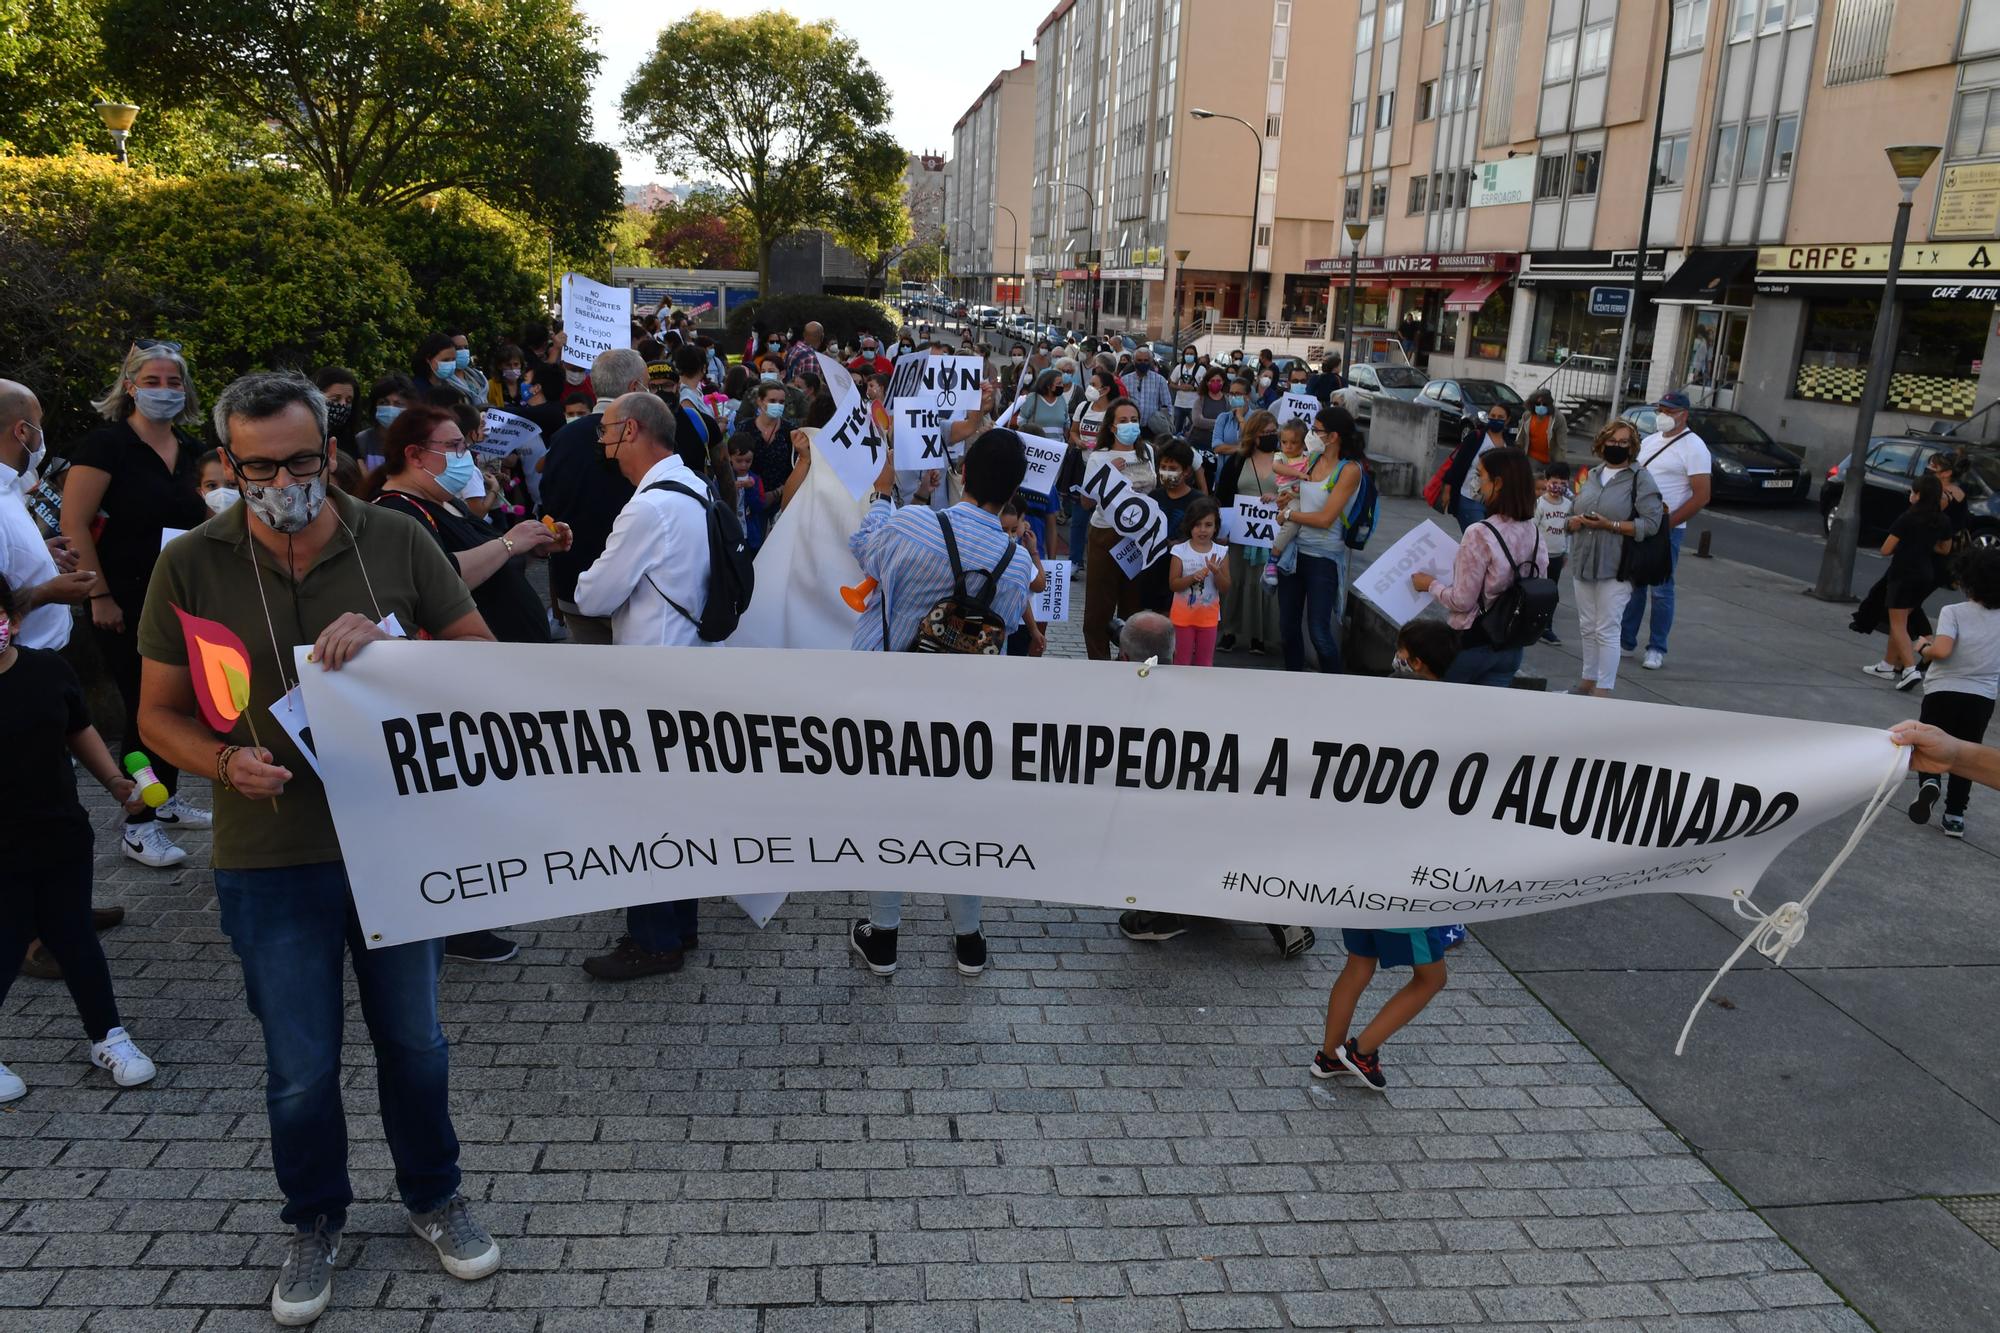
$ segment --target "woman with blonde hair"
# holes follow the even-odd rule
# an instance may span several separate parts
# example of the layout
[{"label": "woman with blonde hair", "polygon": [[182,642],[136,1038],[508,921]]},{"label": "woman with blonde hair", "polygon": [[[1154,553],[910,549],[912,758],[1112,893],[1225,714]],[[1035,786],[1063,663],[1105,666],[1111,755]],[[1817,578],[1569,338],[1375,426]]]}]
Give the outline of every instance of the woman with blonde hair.
[{"label": "woman with blonde hair", "polygon": [[1571,533],[1567,566],[1572,574],[1580,629],[1582,659],[1578,695],[1610,695],[1615,687],[1620,661],[1619,633],[1624,611],[1635,586],[1617,576],[1626,538],[1643,540],[1657,533],[1666,516],[1663,497],[1654,479],[1638,463],[1639,431],[1631,422],[1618,418],[1597,433],[1591,450],[1602,462],[1585,473],[1566,525]]},{"label": "woman with blonde hair", "polygon": [[[91,431],[74,449],[64,491],[61,526],[79,558],[78,568],[98,574],[89,602],[94,635],[106,667],[124,700],[122,751],[139,749],[140,660],[134,639],[165,529],[194,529],[210,517],[198,487],[200,402],[180,344],[148,338],[135,341],[124,358],[115,382],[93,405],[107,423]],[[166,804],[127,815],[122,845],[126,856],[149,866],[168,867],[184,860],[187,853],[167,836],[167,828],[207,828],[210,814],[177,796],[178,770],[155,758],[154,770],[171,795]],[[92,531],[101,511],[103,526]]]}]

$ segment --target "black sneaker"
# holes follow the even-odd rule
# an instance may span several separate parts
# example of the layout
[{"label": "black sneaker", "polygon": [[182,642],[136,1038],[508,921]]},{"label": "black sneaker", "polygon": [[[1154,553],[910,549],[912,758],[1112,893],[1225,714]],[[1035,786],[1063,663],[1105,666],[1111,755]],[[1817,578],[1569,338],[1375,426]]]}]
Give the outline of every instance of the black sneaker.
[{"label": "black sneaker", "polygon": [[1928,824],[1937,801],[1941,794],[1941,784],[1935,781],[1925,780],[1920,783],[1919,794],[1907,812],[1911,821],[1921,825]]},{"label": "black sneaker", "polygon": [[1552,628],[1543,632],[1539,639],[1541,643],[1554,646],[1561,646],[1562,641]]},{"label": "black sneaker", "polygon": [[1361,1079],[1372,1089],[1382,1092],[1386,1087],[1386,1080],[1379,1061],[1379,1053],[1365,1054],[1360,1052],[1355,1039],[1351,1038],[1336,1053],[1337,1059],[1347,1072]]},{"label": "black sneaker", "polygon": [[864,919],[855,922],[850,931],[850,947],[863,957],[872,973],[879,976],[891,975],[897,970],[897,929],[883,930]]},{"label": "black sneaker", "polygon": [[1125,937],[1136,941],[1157,942],[1169,940],[1187,932],[1188,927],[1185,918],[1178,914],[1138,910],[1122,912],[1118,919],[1118,928]]},{"label": "black sneaker", "polygon": [[1297,957],[1312,949],[1316,942],[1316,936],[1308,926],[1285,926],[1272,924],[1267,926],[1283,958],[1289,959]]},{"label": "black sneaker", "polygon": [[1311,1072],[1314,1078],[1324,1080],[1346,1072],[1337,1061],[1329,1057],[1322,1051],[1315,1051],[1311,1067]]},{"label": "black sneaker", "polygon": [[489,931],[483,930],[448,936],[445,942],[444,953],[447,958],[483,963],[498,963],[512,959],[519,953],[519,947],[515,942]]},{"label": "black sneaker", "polygon": [[988,952],[982,933],[975,932],[955,936],[955,954],[957,970],[963,975],[976,976],[983,972],[987,966]]},{"label": "black sneaker", "polygon": [[1966,834],[1966,821],[1963,815],[1945,814],[1941,820],[1942,830],[1945,836],[1962,839]]}]

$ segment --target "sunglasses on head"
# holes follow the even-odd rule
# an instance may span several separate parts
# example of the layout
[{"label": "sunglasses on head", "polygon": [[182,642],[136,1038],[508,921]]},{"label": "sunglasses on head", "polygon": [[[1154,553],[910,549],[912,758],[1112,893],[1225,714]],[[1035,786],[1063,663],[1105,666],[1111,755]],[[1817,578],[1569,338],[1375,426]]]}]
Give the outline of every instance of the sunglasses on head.
[{"label": "sunglasses on head", "polygon": [[178,354],[182,352],[182,345],[177,342],[168,340],[147,338],[139,338],[134,340],[132,346],[134,350],[162,350]]}]

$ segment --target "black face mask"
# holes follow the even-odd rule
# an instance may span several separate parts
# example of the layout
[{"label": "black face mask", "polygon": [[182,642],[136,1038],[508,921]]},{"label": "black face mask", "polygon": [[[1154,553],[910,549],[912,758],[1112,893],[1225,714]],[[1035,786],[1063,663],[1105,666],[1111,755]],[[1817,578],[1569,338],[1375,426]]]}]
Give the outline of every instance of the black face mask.
[{"label": "black face mask", "polygon": [[327,406],[327,416],[329,428],[336,430],[344,426],[350,418],[352,413],[352,405],[345,401],[328,401]]},{"label": "black face mask", "polygon": [[1602,451],[1604,459],[1607,463],[1615,466],[1622,465],[1630,459],[1630,451],[1628,447],[1621,445],[1611,445],[1607,444]]},{"label": "black face mask", "polygon": [[1256,443],[1257,451],[1263,453],[1273,453],[1278,449],[1279,437],[1273,434],[1260,437]]}]

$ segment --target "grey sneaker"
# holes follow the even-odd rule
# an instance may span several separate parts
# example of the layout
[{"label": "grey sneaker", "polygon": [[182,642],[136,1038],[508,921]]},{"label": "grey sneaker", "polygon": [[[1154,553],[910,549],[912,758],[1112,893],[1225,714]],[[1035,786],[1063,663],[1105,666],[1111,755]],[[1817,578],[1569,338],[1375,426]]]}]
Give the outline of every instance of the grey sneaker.
[{"label": "grey sneaker", "polygon": [[333,1266],[339,1251],[340,1233],[327,1228],[327,1219],[321,1216],[311,1230],[294,1234],[271,1295],[271,1310],[276,1323],[285,1326],[302,1326],[314,1322],[325,1310],[330,1300]]},{"label": "grey sneaker", "polygon": [[471,1215],[468,1200],[456,1193],[444,1206],[436,1211],[410,1214],[411,1231],[435,1247],[446,1272],[462,1280],[476,1280],[489,1275],[499,1267],[500,1249],[496,1241]]}]

